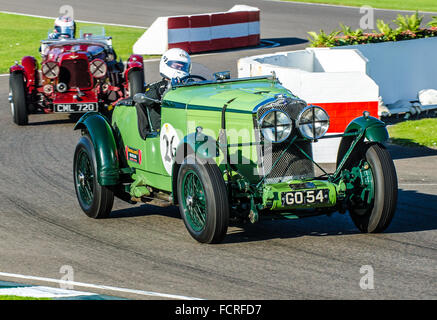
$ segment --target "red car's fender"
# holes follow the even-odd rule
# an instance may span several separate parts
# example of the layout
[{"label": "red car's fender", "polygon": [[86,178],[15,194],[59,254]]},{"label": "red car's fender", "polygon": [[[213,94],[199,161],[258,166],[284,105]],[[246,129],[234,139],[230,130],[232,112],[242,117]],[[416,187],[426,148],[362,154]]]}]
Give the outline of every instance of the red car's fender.
[{"label": "red car's fender", "polygon": [[143,58],[141,55],[132,54],[129,58],[127,62],[126,68],[124,74],[124,78],[126,79],[126,83],[127,82],[129,70],[130,71],[134,69],[138,69],[143,70],[144,67]]},{"label": "red car's fender", "polygon": [[20,66],[18,63],[10,67],[9,71],[10,73],[17,72],[23,72],[24,74],[25,70],[24,68],[21,64]]},{"label": "red car's fender", "polygon": [[36,85],[36,78],[37,62],[35,58],[31,56],[24,56],[21,61],[21,65],[17,64],[14,65],[10,67],[10,73],[17,72],[22,72],[24,75],[25,80],[28,91],[28,93],[32,93]]}]

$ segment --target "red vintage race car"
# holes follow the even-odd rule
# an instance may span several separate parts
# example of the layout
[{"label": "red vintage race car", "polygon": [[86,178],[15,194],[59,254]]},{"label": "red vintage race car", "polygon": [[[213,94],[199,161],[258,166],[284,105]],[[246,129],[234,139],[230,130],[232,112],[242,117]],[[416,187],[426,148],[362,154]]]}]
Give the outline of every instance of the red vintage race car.
[{"label": "red vintage race car", "polygon": [[9,101],[11,105],[13,120],[17,125],[26,125],[28,121],[28,114],[40,112],[49,113],[57,112],[70,113],[82,113],[90,111],[99,111],[104,113],[110,110],[112,105],[118,101],[142,91],[144,87],[144,69],[142,56],[132,54],[125,65],[121,60],[117,60],[117,56],[112,46],[112,38],[104,36],[104,31],[98,35],[81,31],[81,38],[75,39],[42,40],[40,50],[42,58],[41,69],[35,57],[29,56],[23,57],[20,65],[17,61],[10,69],[10,82]]}]

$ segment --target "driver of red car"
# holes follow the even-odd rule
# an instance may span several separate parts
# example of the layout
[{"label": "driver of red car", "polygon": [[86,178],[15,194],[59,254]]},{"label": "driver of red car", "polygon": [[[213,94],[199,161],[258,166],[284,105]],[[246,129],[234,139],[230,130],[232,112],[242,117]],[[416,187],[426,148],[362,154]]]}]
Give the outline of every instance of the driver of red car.
[{"label": "driver of red car", "polygon": [[[173,79],[180,79],[190,75],[191,67],[191,58],[187,52],[178,48],[173,48],[165,52],[161,58],[159,67],[159,71],[163,79],[157,82],[147,85],[145,89],[145,95],[156,100],[161,100],[162,96],[169,86],[169,82]],[[161,115],[161,104],[159,103],[149,100],[142,104],[149,109],[149,112],[153,128],[156,129],[160,129]]]},{"label": "driver of red car", "polygon": [[56,19],[54,24],[54,28],[53,32],[49,34],[49,39],[75,39],[76,24],[74,20],[70,17],[66,16],[61,16]]}]

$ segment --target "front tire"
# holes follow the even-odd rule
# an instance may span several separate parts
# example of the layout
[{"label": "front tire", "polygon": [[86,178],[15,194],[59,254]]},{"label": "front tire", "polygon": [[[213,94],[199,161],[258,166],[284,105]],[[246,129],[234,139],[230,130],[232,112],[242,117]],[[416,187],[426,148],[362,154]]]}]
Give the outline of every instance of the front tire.
[{"label": "front tire", "polygon": [[22,73],[15,72],[10,74],[9,82],[10,84],[10,101],[12,117],[14,123],[20,126],[28,125],[28,113],[27,109],[26,96],[25,92],[26,88],[23,75]]},{"label": "front tire", "polygon": [[396,170],[392,159],[389,153],[382,145],[368,143],[364,145],[364,159],[370,167],[371,177],[373,181],[374,195],[370,204],[362,206],[349,205],[349,211],[351,218],[356,226],[361,232],[368,233],[379,233],[384,231],[389,225],[394,215],[396,209],[398,189]]},{"label": "front tire", "polygon": [[226,235],[229,222],[229,202],[226,188],[223,177],[217,165],[197,158],[193,155],[189,155],[184,159],[179,171],[177,181],[177,190],[180,212],[185,225],[191,236],[199,242],[204,243],[218,243],[222,241]]},{"label": "front tire", "polygon": [[97,219],[108,217],[112,209],[114,198],[114,193],[106,187],[99,184],[97,178],[97,169],[95,153],[92,141],[87,134],[81,137],[75,151],[73,169],[75,189],[80,206],[87,216]]}]

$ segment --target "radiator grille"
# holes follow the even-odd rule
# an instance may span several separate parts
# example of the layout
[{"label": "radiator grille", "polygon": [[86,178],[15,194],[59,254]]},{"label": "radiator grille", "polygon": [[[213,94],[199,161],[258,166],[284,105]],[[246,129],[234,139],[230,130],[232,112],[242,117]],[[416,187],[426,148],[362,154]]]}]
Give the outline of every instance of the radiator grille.
[{"label": "radiator grille", "polygon": [[81,60],[67,60],[62,63],[60,70],[59,81],[67,84],[69,89],[74,88],[88,88],[92,87],[91,77],[88,70],[88,60],[79,59]]},{"label": "radiator grille", "polygon": [[[314,165],[312,161],[306,157],[297,147],[296,144],[307,154],[312,158],[312,150],[310,142],[295,142],[290,147],[290,141],[294,136],[299,134],[295,126],[295,121],[302,110],[307,106],[304,101],[287,97],[278,99],[273,102],[260,107],[257,111],[255,122],[255,127],[258,128],[259,121],[264,113],[272,109],[278,109],[288,114],[293,121],[294,128],[288,139],[281,143],[270,144],[266,143],[258,150],[259,160],[259,166],[260,174],[264,176],[267,183],[275,183],[292,179],[300,179],[314,177]],[[258,134],[258,139],[264,140],[262,134]],[[281,155],[288,146],[289,147],[282,156]],[[278,161],[273,169],[271,167]]]}]

